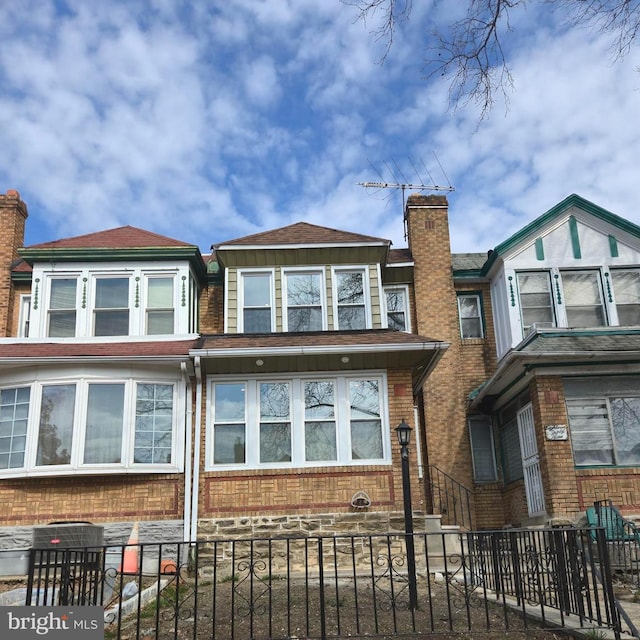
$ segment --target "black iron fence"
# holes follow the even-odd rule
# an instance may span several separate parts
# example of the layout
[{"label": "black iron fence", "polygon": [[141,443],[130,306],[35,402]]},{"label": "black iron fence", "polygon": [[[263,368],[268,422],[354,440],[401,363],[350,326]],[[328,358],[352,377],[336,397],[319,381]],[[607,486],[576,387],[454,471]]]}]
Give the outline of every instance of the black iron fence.
[{"label": "black iron fence", "polygon": [[442,514],[442,524],[459,526],[465,529],[473,528],[472,513],[472,507],[473,495],[471,491],[450,475],[441,470],[435,465],[430,465],[428,483],[430,500],[433,513]]},{"label": "black iron fence", "polygon": [[[530,629],[567,627],[611,629],[617,638],[623,628],[611,585],[606,543],[602,529],[545,529],[453,534],[414,534],[416,575],[407,571],[405,535],[362,535],[224,540],[189,543],[158,544],[67,550],[35,550],[31,552],[26,604],[101,605],[105,610],[105,639],[250,638],[333,638],[349,636],[381,637],[414,633],[497,632],[503,634]],[[413,608],[409,595],[414,587],[418,606]]]}]

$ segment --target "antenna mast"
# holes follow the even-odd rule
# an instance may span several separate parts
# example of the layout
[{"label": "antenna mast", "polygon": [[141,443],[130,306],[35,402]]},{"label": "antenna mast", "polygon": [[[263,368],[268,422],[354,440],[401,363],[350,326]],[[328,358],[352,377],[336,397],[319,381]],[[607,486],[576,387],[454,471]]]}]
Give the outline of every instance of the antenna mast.
[{"label": "antenna mast", "polygon": [[[422,179],[413,161],[409,159],[412,167],[418,178],[418,182],[412,183],[408,181],[395,161],[394,162],[396,169],[400,174],[404,181],[387,182],[377,170],[376,171],[381,178],[381,182],[360,182],[356,184],[365,188],[376,189],[400,189],[402,193],[402,208],[404,224],[404,231],[405,241],[407,238],[407,233],[405,211],[405,190],[410,189],[416,191],[429,191],[452,192],[456,189],[452,186],[442,186],[435,184],[425,184]],[[445,178],[450,182],[437,156],[434,151],[435,158]],[[386,161],[384,164],[395,179],[396,174]],[[422,167],[432,181],[432,176],[422,161]]]}]

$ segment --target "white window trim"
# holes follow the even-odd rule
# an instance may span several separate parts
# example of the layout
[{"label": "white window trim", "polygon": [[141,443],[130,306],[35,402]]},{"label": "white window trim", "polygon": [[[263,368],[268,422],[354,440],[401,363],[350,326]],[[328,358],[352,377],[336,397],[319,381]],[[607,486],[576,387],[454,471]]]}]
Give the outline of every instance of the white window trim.
[{"label": "white window trim", "polygon": [[[20,305],[18,325],[18,337],[25,338],[29,336],[30,330],[31,308],[31,294],[21,294],[19,305]],[[30,328],[26,328],[28,324]]]},{"label": "white window trim", "polygon": [[288,267],[282,269],[281,273],[282,281],[282,313],[283,331],[288,331],[288,311],[289,307],[288,302],[287,279],[287,275],[292,274],[297,275],[312,274],[316,274],[320,275],[321,282],[320,287],[321,300],[320,300],[322,323],[321,331],[327,331],[328,327],[327,301],[326,296],[326,276],[325,269],[321,267]]},{"label": "white window trim", "polygon": [[339,273],[359,271],[363,273],[364,306],[365,324],[364,329],[372,329],[372,318],[370,292],[371,283],[370,285],[369,269],[367,265],[342,265],[338,266],[332,266],[332,284],[333,316],[334,330],[350,330],[339,327],[338,312],[341,305],[338,304],[337,277]]},{"label": "white window trim", "polygon": [[[480,293],[472,292],[459,292],[456,297],[460,336],[463,340],[484,339],[485,337],[485,332],[482,302],[482,298]],[[480,325],[480,336],[473,336],[465,337],[463,334],[461,309],[460,302],[462,298],[475,298],[477,302],[478,318]]]},{"label": "white window trim", "polygon": [[274,332],[276,324],[275,276],[275,270],[272,268],[258,268],[256,269],[239,269],[237,273],[238,293],[238,315],[237,319],[238,329],[238,333],[244,333],[244,311],[245,307],[244,300],[244,276],[258,275],[263,274],[269,276],[270,282],[269,284],[270,288],[269,297],[271,315],[270,313],[271,325],[270,332]]},{"label": "white window trim", "polygon": [[[164,377],[152,374],[133,377],[114,375],[103,376],[77,375],[50,377],[38,374],[36,380],[29,379],[2,380],[0,388],[31,387],[24,466],[19,468],[0,469],[0,478],[35,476],[54,476],[139,473],[170,473],[184,471],[184,448],[183,444],[185,405],[182,380],[178,377]],[[123,420],[122,459],[120,463],[97,464],[81,462],[84,452],[88,392],[89,384],[125,384],[125,406]],[[136,391],[138,384],[173,385],[173,401],[171,463],[134,463]],[[76,384],[76,393],[74,409],[71,462],[63,465],[36,465],[42,393],[44,387]]]},{"label": "white window trim", "polygon": [[[391,442],[388,418],[388,387],[386,373],[379,371],[360,371],[351,375],[341,375],[331,372],[308,375],[274,376],[269,375],[252,377],[242,376],[221,377],[213,376],[207,378],[207,398],[214,398],[214,384],[239,383],[243,381],[246,385],[246,404],[245,463],[213,464],[214,406],[210,401],[207,408],[205,471],[215,471],[312,467],[374,466],[391,464]],[[304,433],[305,421],[303,396],[300,391],[304,382],[316,380],[333,380],[336,385],[336,411],[337,461],[305,461],[304,456]],[[259,458],[260,427],[259,412],[259,383],[266,382],[291,382],[292,462],[278,462],[260,463]],[[381,422],[383,455],[381,459],[351,459],[350,420],[350,411],[348,389],[349,380],[375,379],[379,381]]]},{"label": "white window trim", "polygon": [[394,290],[402,290],[404,294],[405,308],[404,307],[405,321],[405,327],[404,332],[410,333],[412,332],[411,317],[409,305],[409,287],[406,285],[388,285],[383,287],[383,298],[384,320],[384,327],[388,329],[388,317],[389,311],[387,307],[387,292]]},{"label": "white window trim", "polygon": [[[147,338],[146,321],[147,281],[155,277],[173,278],[174,332],[171,334],[161,334],[149,336],[153,339],[162,339],[162,336],[193,335],[190,324],[193,307],[187,299],[191,294],[193,275],[187,264],[169,267],[151,262],[141,262],[134,268],[125,268],[115,263],[99,263],[80,269],[66,268],[70,265],[56,265],[55,269],[34,268],[31,297],[30,338],[47,338],[53,340],[75,340],[79,338],[106,341],[113,340],[122,341],[134,339]],[[121,336],[94,336],[95,283],[98,278],[129,277],[129,334]],[[75,278],[77,282],[76,291],[76,329],[75,336],[66,338],[48,338],[48,316],[50,307],[51,281],[58,278]],[[184,285],[184,306],[182,306],[182,289]],[[36,299],[38,304],[34,305]]]}]

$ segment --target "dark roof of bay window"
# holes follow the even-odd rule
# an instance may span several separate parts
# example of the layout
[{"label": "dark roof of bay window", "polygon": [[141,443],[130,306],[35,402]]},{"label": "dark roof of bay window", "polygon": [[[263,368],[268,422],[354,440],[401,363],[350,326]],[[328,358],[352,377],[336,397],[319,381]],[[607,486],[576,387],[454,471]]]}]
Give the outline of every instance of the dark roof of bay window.
[{"label": "dark roof of bay window", "polygon": [[[39,262],[65,262],[130,261],[143,260],[171,261],[182,260],[189,261],[196,273],[203,278],[205,271],[205,266],[198,247],[169,237],[128,225],[112,229],[36,244],[21,248],[18,252],[22,259],[30,265]],[[20,265],[16,265],[14,272],[24,270]]]}]

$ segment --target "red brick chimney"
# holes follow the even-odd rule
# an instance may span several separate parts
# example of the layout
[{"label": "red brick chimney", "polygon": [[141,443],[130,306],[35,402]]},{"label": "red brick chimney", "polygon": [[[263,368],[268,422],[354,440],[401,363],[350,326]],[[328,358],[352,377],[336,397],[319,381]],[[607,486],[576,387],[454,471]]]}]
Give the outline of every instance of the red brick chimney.
[{"label": "red brick chimney", "polygon": [[0,336],[10,336],[10,319],[14,310],[15,298],[11,277],[11,265],[18,256],[17,250],[24,245],[25,220],[28,216],[27,207],[16,190],[8,190],[6,194],[0,194]]}]

